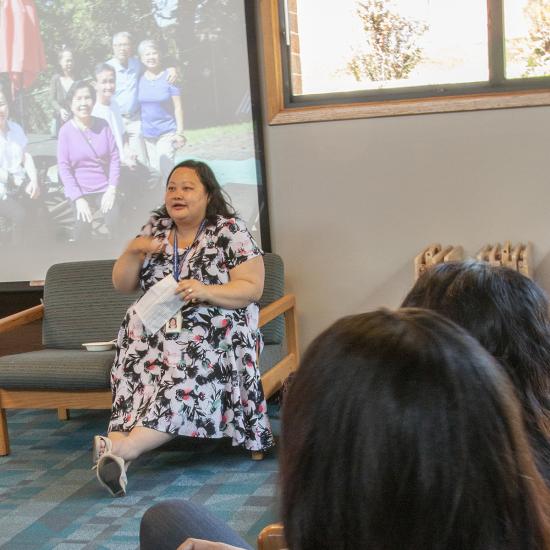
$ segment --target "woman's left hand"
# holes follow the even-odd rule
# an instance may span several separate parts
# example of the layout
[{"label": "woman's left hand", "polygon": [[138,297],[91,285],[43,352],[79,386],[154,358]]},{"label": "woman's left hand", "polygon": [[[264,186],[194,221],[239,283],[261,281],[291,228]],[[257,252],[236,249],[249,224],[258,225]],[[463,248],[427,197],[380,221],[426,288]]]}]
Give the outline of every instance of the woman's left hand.
[{"label": "woman's left hand", "polygon": [[101,210],[103,214],[109,212],[112,208],[114,204],[116,195],[116,188],[110,184],[107,189],[103,194],[101,200]]},{"label": "woman's left hand", "polygon": [[166,78],[168,83],[173,85],[174,84],[179,80],[178,70],[174,67],[168,67],[166,70]]},{"label": "woman's left hand", "polygon": [[179,133],[175,134],[172,140],[172,144],[174,148],[175,149],[179,149],[183,147],[187,142],[187,140],[183,134]]},{"label": "woman's left hand", "polygon": [[33,181],[31,180],[28,184],[25,189],[25,191],[29,196],[32,200],[38,197],[40,193],[40,190],[37,181]]},{"label": "woman's left hand", "polygon": [[200,281],[193,279],[186,279],[179,282],[175,291],[185,303],[209,302],[209,298],[208,285],[203,285]]}]

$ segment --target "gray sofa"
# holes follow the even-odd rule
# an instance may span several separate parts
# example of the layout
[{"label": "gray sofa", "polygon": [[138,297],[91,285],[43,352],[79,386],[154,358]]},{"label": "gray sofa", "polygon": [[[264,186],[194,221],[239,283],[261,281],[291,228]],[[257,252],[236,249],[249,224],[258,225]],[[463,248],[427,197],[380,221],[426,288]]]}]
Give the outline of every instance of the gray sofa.
[{"label": "gray sofa", "polygon": [[[126,295],[116,292],[112,286],[111,275],[114,259],[56,264],[48,270],[44,290],[44,303],[0,320],[0,334],[42,318],[43,349],[0,357],[0,456],[10,454],[6,409],[28,409],[37,408],[58,409],[59,419],[68,419],[69,409],[102,409],[111,407],[111,393],[109,385],[109,373],[114,357],[114,351],[88,352],[81,347],[84,342],[108,341],[114,339],[126,310],[139,294]],[[284,295],[284,272],[282,260],[278,255],[267,253],[264,258],[266,270],[264,292],[260,302],[260,325],[266,345],[259,361],[265,395],[269,397],[279,389],[283,381],[299,365],[294,295]]]}]

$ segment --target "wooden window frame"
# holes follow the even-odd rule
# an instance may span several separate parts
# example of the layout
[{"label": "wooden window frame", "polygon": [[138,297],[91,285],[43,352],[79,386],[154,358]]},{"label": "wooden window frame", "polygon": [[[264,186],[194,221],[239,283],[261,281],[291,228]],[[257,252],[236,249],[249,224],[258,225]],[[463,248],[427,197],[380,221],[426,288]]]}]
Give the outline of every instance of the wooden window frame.
[{"label": "wooden window frame", "polygon": [[263,81],[266,100],[266,118],[269,125],[393,116],[525,107],[542,106],[550,105],[550,86],[543,88],[539,87],[526,90],[512,90],[476,93],[465,95],[460,94],[437,97],[407,98],[368,101],[338,102],[328,104],[306,105],[297,102],[290,105],[285,102],[285,93],[282,50],[281,43],[283,34],[279,14],[279,0],[258,0],[260,33],[263,59]]}]

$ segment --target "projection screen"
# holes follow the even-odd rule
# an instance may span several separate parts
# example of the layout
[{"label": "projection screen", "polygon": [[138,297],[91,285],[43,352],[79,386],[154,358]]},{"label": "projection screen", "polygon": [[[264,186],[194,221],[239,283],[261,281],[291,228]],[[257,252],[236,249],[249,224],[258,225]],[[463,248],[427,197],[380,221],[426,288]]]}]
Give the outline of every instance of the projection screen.
[{"label": "projection screen", "polygon": [[[175,163],[187,159],[203,160],[210,165],[239,215],[262,245],[270,246],[264,190],[256,83],[255,61],[248,48],[251,38],[251,4],[240,0],[2,0],[0,11],[0,247],[2,253],[0,282],[43,280],[49,266],[58,262],[115,258],[146,222],[152,210],[162,204],[166,174]],[[91,130],[82,123],[89,107],[95,125]]]}]

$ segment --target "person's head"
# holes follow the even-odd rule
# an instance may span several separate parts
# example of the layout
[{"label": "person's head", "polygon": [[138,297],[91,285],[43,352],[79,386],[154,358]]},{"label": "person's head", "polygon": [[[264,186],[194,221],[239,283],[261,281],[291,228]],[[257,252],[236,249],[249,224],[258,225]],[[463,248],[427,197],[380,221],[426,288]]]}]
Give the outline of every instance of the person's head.
[{"label": "person's head", "polygon": [[113,37],[112,44],[114,57],[123,65],[127,64],[129,58],[132,52],[131,34],[125,31],[116,33]]},{"label": "person's head", "polygon": [[169,321],[169,327],[172,328],[176,328],[177,326],[177,322],[176,318],[172,317]]},{"label": "person's head", "polygon": [[112,66],[106,63],[100,63],[95,67],[94,74],[95,78],[94,85],[97,95],[97,102],[108,105],[110,103],[116,88],[116,72]]},{"label": "person's head", "polygon": [[87,120],[91,115],[92,110],[95,103],[96,95],[95,88],[91,83],[83,81],[77,81],[70,89],[67,95],[67,102],[74,117],[78,120]]},{"label": "person's head", "polygon": [[65,74],[71,74],[73,70],[74,59],[72,50],[66,48],[62,48],[58,53],[58,63],[61,70]]},{"label": "person's head", "polygon": [[216,216],[232,217],[236,214],[226,198],[223,190],[210,167],[202,161],[186,160],[176,165],[168,175],[165,196],[165,207],[159,211],[163,214],[167,214],[176,222],[188,223],[192,225],[199,223],[205,218],[211,221],[215,221]]},{"label": "person's head", "polygon": [[[403,302],[403,307],[420,307],[435,310],[456,322],[470,332],[504,367],[512,381],[523,409],[530,436],[535,439],[545,442],[550,431],[550,321],[548,313],[548,302],[544,293],[536,283],[518,272],[505,267],[492,266],[483,262],[466,261],[443,264],[432,267],[420,277]],[[541,439],[537,431],[545,433]]]},{"label": "person's head", "polygon": [[159,49],[157,43],[153,40],[147,39],[140,42],[138,46],[138,54],[141,61],[145,68],[150,70],[154,70],[160,67],[160,56]]},{"label": "person's head", "polygon": [[364,548],[379,550],[417,549],[422,550],[545,549],[549,531],[545,520],[546,488],[535,467],[521,424],[518,404],[504,372],[477,341],[456,325],[433,311],[406,309],[395,312],[384,310],[343,318],[319,335],[308,348],[283,404],[281,451],[282,516],[290,550],[329,548],[336,550]]}]

